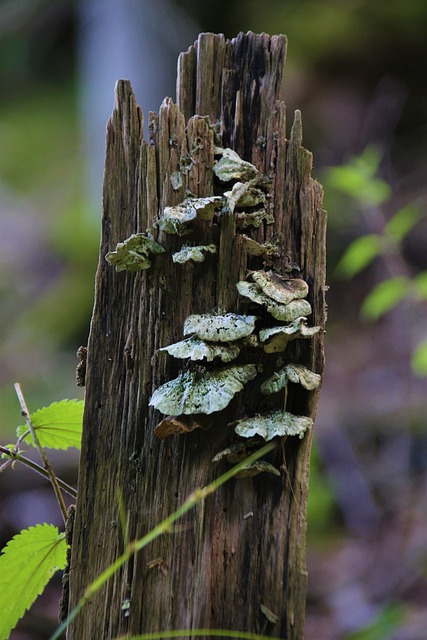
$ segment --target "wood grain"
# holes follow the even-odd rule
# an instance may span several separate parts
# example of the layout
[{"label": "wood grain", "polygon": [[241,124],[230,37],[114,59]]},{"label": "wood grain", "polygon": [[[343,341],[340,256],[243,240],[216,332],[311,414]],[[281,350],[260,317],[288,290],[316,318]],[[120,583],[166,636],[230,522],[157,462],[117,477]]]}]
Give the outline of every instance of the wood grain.
[{"label": "wood grain", "polygon": [[[286,37],[247,34],[228,41],[221,35],[201,34],[196,44],[178,58],[178,105],[166,98],[158,114],[148,114],[150,140],[143,138],[143,118],[128,81],[117,82],[116,104],[108,125],[103,200],[102,235],[88,350],[83,441],[70,582],[72,608],[88,584],[123,551],[124,538],[120,523],[120,500],[124,506],[130,539],[141,537],[183,502],[196,487],[203,486],[227,469],[227,463],[212,464],[211,457],[236,439],[228,423],[237,417],[281,404],[279,399],[266,400],[259,394],[259,381],[251,382],[214,421],[213,427],[159,441],[153,430],[163,416],[147,404],[156,387],[177,375],[183,364],[157,349],[182,339],[183,320],[191,313],[247,310],[247,305],[238,297],[235,283],[246,276],[247,270],[263,267],[259,257],[247,256],[232,215],[209,221],[196,221],[190,243],[218,245],[218,255],[208,255],[203,263],[174,264],[170,257],[187,239],[158,232],[152,224],[166,206],[180,203],[188,190],[198,197],[214,194],[213,174],[215,135],[205,116],[218,123],[223,146],[230,146],[271,180],[269,204],[276,223],[244,231],[259,241],[278,240],[279,252],[272,265],[279,274],[295,263],[310,286],[309,299],[314,309],[308,324],[325,324],[325,247],[326,215],[322,208],[322,187],[311,177],[312,157],[302,146],[301,117],[297,112],[288,141],[283,96]],[[120,571],[69,626],[68,639],[113,638],[119,635],[183,628],[216,628],[242,630],[301,640],[303,632],[306,587],[305,544],[311,433],[301,441],[291,438],[269,456],[269,461],[282,468],[281,478],[264,474],[251,479],[233,480],[182,521],[174,532],[157,540]],[[103,257],[133,233],[148,229],[166,249],[146,272],[116,272]],[[302,363],[318,373],[323,373],[323,331],[310,340],[296,340],[286,352],[286,360]],[[288,395],[288,411],[315,418],[318,392],[309,392],[293,386]],[[242,354],[240,362],[263,363],[265,379],[276,368],[276,355],[265,355],[259,350]],[[276,625],[268,621],[261,609],[261,603],[278,616]],[[182,186],[177,189],[170,177],[182,174]],[[131,603],[128,617],[122,609],[123,600]]]}]

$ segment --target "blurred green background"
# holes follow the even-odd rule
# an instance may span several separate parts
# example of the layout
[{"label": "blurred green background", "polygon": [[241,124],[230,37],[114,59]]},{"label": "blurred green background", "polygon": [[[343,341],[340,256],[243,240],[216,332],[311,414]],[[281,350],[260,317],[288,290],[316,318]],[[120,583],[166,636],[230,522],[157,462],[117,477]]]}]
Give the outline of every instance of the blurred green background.
[{"label": "blurred green background", "polygon": [[[306,640],[422,640],[427,622],[427,401],[423,363],[415,368],[413,354],[427,335],[425,282],[419,277],[427,268],[426,176],[427,172],[427,46],[427,0],[286,0],[197,2],[193,0],[3,0],[0,4],[0,441],[11,442],[21,418],[12,383],[21,382],[31,411],[61,398],[83,398],[75,383],[76,349],[87,342],[98,253],[105,123],[113,107],[115,79],[129,77],[144,111],[157,110],[164,95],[175,97],[175,63],[178,52],[187,48],[201,31],[223,32],[229,38],[244,30],[288,34],[286,102],[290,121],[295,108],[303,110],[304,144],[314,153],[314,175],[326,186],[325,206],[329,212],[327,369],[319,407],[312,467],[309,530],[309,583]],[[2,545],[19,529],[41,521],[59,521],[45,484],[38,485],[19,468],[0,475],[0,532]],[[57,593],[55,585],[13,633],[16,640],[47,638],[55,623]],[[387,298],[366,312],[366,298],[377,285],[392,278],[405,280],[413,289],[403,300],[392,286]],[[353,240],[367,235],[382,239],[381,250],[370,250],[365,241],[344,264],[341,258]],[[71,482],[76,482],[76,455],[55,457],[61,475]],[[401,210],[412,223],[397,237],[390,235],[390,223]],[[382,304],[387,313],[374,312]]]}]

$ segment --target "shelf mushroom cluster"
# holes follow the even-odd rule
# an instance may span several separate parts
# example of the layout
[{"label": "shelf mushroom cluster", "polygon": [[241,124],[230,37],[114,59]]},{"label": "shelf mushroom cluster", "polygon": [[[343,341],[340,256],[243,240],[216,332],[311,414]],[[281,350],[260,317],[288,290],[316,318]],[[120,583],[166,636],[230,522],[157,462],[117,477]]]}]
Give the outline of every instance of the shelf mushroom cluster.
[{"label": "shelf mushroom cluster", "polygon": [[[149,404],[166,415],[154,430],[159,438],[192,431],[197,428],[207,429],[212,425],[212,415],[225,409],[236,395],[259,374],[259,367],[253,363],[231,364],[248,347],[262,348],[266,354],[284,352],[290,340],[313,337],[321,328],[307,326],[307,317],[312,311],[307,299],[309,285],[300,278],[288,278],[272,271],[249,271],[247,279],[236,283],[239,294],[253,304],[263,307],[278,324],[256,327],[260,320],[258,316],[233,313],[209,313],[189,316],[185,319],[183,330],[184,340],[158,349],[173,357],[195,362],[209,362],[209,368],[194,365],[181,372],[178,377],[165,383],[154,391]],[[199,198],[189,197],[178,205],[164,208],[163,215],[153,224],[160,230],[169,234],[184,236],[191,233],[194,220],[212,220],[215,215],[233,214],[238,230],[274,223],[274,219],[267,206],[268,180],[260,175],[255,166],[243,160],[233,150],[217,147],[214,152],[219,158],[212,169],[221,185],[231,183],[231,187],[221,195]],[[276,410],[250,417],[243,417],[230,425],[242,440],[219,453],[213,458],[214,462],[225,459],[231,463],[245,459],[252,448],[257,446],[260,438],[268,441],[277,436],[302,436],[312,425],[312,420],[305,416],[297,416],[285,411]],[[118,244],[115,251],[106,254],[106,260],[116,267],[116,271],[135,271],[150,268],[152,257],[166,250],[148,234],[139,233]],[[268,379],[261,384],[260,391],[265,395],[277,393],[284,390],[288,382],[300,384],[309,391],[320,386],[321,377],[302,365],[289,363],[282,366]],[[199,246],[185,244],[171,257],[175,263],[182,264],[188,261],[202,262],[207,254],[216,254],[217,248],[214,244]],[[242,233],[242,238],[248,255],[258,256],[267,261],[277,253],[277,246],[272,243],[261,244]],[[239,477],[248,477],[263,472],[280,475],[279,471],[266,461],[259,461],[242,469]],[[221,365],[216,367],[213,361],[220,361]]]}]

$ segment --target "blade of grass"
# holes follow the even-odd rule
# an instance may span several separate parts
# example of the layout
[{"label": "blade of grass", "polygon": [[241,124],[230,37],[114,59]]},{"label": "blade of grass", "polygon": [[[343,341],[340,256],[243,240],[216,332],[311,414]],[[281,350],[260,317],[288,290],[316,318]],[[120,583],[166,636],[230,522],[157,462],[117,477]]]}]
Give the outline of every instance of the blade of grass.
[{"label": "blade of grass", "polygon": [[199,502],[203,502],[206,498],[238,473],[243,466],[250,464],[270,452],[277,445],[273,443],[269,443],[235,466],[221,476],[205,487],[196,489],[178,509],[159,524],[147,534],[140,539],[130,542],[122,555],[120,556],[99,575],[86,589],[83,595],[74,609],[70,612],[68,616],[51,637],[50,640],[58,640],[63,632],[67,629],[68,624],[75,618],[82,609],[108,580],[134,555],[162,534],[172,530],[172,525]]},{"label": "blade of grass", "polygon": [[199,637],[208,638],[218,637],[227,638],[234,638],[242,640],[281,640],[278,638],[248,632],[228,630],[212,629],[181,629],[179,630],[175,630],[160,632],[153,632],[130,637],[123,636],[116,640],[161,640],[165,639],[189,637],[195,638]]}]

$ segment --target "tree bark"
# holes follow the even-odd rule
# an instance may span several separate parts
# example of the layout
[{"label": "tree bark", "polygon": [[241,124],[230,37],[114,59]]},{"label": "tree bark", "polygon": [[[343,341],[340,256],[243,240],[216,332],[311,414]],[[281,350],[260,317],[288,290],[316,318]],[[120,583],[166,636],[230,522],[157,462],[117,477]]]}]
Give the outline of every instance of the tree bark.
[{"label": "tree bark", "polygon": [[[223,147],[230,147],[270,180],[268,204],[275,223],[242,230],[261,244],[273,239],[279,248],[270,265],[275,272],[305,279],[309,286],[309,298],[313,311],[308,324],[323,327],[313,338],[291,342],[282,356],[286,362],[299,362],[318,374],[323,372],[323,329],[325,321],[325,245],[326,215],[322,208],[322,187],[311,177],[312,155],[302,147],[301,117],[297,111],[288,141],[286,137],[285,106],[283,99],[286,37],[248,34],[227,41],[222,35],[203,34],[178,61],[177,105],[165,98],[158,115],[149,113],[149,142],[143,138],[143,116],[128,81],[117,82],[115,108],[108,124],[103,199],[102,235],[87,359],[85,410],[78,499],[72,549],[70,607],[75,605],[89,583],[124,550],[120,511],[125,512],[129,539],[140,538],[181,504],[195,488],[204,486],[227,469],[227,463],[211,463],[214,455],[238,439],[229,423],[238,418],[283,405],[281,393],[267,399],[259,393],[259,378],[249,383],[225,410],[213,415],[213,427],[160,440],[153,431],[163,416],[148,403],[156,388],[177,376],[184,363],[157,349],[181,340],[184,321],[189,315],[220,311],[256,314],[267,318],[237,294],[236,283],[246,278],[248,269],[263,269],[262,257],[250,256],[232,214],[194,222],[192,236],[181,238],[158,230],[154,224],[166,206],[180,204],[189,190],[195,197],[211,196],[218,187],[214,177],[215,134],[213,124],[217,123]],[[233,479],[181,522],[172,533],[159,538],[132,559],[69,625],[67,639],[104,638],[170,629],[220,628],[263,633],[298,640],[302,639],[307,579],[305,549],[309,462],[312,435],[310,429],[302,440],[290,437],[270,454],[269,461],[281,469],[281,477],[265,474],[246,479]],[[148,230],[167,251],[153,258],[151,269],[135,272],[116,272],[104,256],[132,234]],[[287,395],[287,411],[314,418],[318,394],[291,384]],[[217,245],[217,253],[198,263],[174,264],[171,257],[189,237],[191,245]],[[255,348],[245,351],[236,362],[263,364],[262,381],[277,368],[277,356]],[[260,605],[277,615],[277,623],[268,620]],[[130,610],[121,608],[129,600]]]}]

